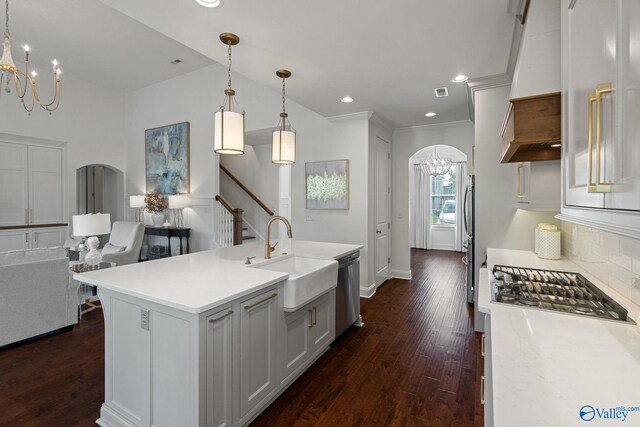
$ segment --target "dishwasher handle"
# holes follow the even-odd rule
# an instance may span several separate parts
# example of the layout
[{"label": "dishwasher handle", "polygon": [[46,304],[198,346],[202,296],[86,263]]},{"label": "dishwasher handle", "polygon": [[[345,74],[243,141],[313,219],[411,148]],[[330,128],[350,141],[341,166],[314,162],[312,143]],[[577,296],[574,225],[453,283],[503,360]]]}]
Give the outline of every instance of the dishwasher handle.
[{"label": "dishwasher handle", "polygon": [[339,265],[338,266],[339,270],[341,268],[347,267],[358,261],[359,261],[360,255],[359,251],[345,256],[337,260]]}]

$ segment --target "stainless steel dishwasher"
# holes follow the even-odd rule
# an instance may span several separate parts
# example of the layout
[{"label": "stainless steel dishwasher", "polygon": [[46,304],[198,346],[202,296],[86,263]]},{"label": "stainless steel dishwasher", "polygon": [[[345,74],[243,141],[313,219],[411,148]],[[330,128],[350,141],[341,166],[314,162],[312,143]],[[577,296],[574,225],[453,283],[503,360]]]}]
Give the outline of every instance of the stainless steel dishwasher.
[{"label": "stainless steel dishwasher", "polygon": [[336,337],[342,333],[352,325],[363,326],[362,319],[360,315],[360,298],[359,293],[360,271],[359,250],[338,259],[338,277],[337,281],[335,310],[336,316],[335,323]]}]

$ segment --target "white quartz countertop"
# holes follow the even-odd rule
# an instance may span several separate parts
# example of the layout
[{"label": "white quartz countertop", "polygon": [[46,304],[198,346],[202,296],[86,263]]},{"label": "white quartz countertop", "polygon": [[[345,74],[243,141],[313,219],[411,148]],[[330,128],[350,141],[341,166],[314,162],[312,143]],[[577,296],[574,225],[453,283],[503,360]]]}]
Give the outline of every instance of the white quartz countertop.
[{"label": "white quartz countertop", "polygon": [[[488,280],[489,270],[481,268],[478,301],[478,309],[491,315],[491,355],[494,423],[496,427],[511,426],[582,426],[640,425],[640,329],[636,324],[618,322],[506,305],[489,301]],[[639,308],[628,300],[568,260],[550,261],[540,260],[532,252],[492,249],[488,249],[488,263],[490,268],[496,264],[579,272],[628,310],[632,319],[638,319]],[[626,413],[626,420],[606,418],[610,415],[624,417],[618,407],[639,407],[635,410]]]},{"label": "white quartz countertop", "polygon": [[[82,282],[161,304],[192,313],[201,313],[284,280],[289,274],[250,267],[244,263],[247,257],[256,257],[251,261],[254,265],[269,261],[264,259],[264,242],[259,241],[248,244],[200,252],[79,274],[75,274],[74,278]],[[361,245],[303,241],[286,239],[279,243],[272,255],[272,260],[289,254],[318,259],[337,259],[345,255],[362,249]]]}]

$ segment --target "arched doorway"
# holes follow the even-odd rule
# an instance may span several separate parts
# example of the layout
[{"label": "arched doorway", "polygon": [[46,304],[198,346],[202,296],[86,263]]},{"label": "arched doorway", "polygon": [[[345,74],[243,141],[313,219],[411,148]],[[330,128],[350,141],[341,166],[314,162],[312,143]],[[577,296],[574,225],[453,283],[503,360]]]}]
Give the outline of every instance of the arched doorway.
[{"label": "arched doorway", "polygon": [[[464,223],[464,194],[468,183],[467,160],[466,154],[456,148],[446,145],[434,145],[423,148],[409,158],[409,201],[410,247],[414,248],[446,250],[465,252],[464,242],[467,238]],[[449,159],[452,163],[451,167],[447,173],[440,175],[427,175],[419,164],[426,160],[431,159],[436,156]]]},{"label": "arched doorway", "polygon": [[124,219],[125,202],[124,191],[124,176],[123,172],[109,165],[97,164],[83,166],[77,169],[76,173],[77,187],[77,214],[96,213],[110,213],[112,222]]}]

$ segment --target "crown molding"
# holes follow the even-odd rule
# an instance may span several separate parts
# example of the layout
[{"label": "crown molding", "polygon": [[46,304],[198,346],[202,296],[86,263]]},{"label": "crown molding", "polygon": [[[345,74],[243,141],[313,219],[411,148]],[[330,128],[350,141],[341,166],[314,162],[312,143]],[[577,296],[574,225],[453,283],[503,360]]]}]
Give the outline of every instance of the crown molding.
[{"label": "crown molding", "polygon": [[397,128],[393,131],[393,135],[407,133],[412,133],[419,132],[423,130],[430,130],[439,128],[458,127],[466,125],[474,125],[470,120],[462,120],[464,121],[459,121],[440,123],[422,125],[416,126]]},{"label": "crown molding", "polygon": [[342,115],[325,117],[328,121],[333,122],[338,122],[350,120],[361,119],[370,119],[374,113],[371,111],[364,111],[360,112],[352,113]]},{"label": "crown molding", "polygon": [[470,118],[472,122],[475,120],[474,108],[475,102],[475,93],[479,91],[491,89],[510,85],[512,80],[510,76],[506,73],[498,74],[477,79],[473,79],[466,82],[467,86],[468,104]]},{"label": "crown molding", "polygon": [[376,122],[378,124],[386,131],[391,135],[394,131],[394,128],[393,128],[387,123],[377,114],[373,112],[370,117],[371,120]]}]

